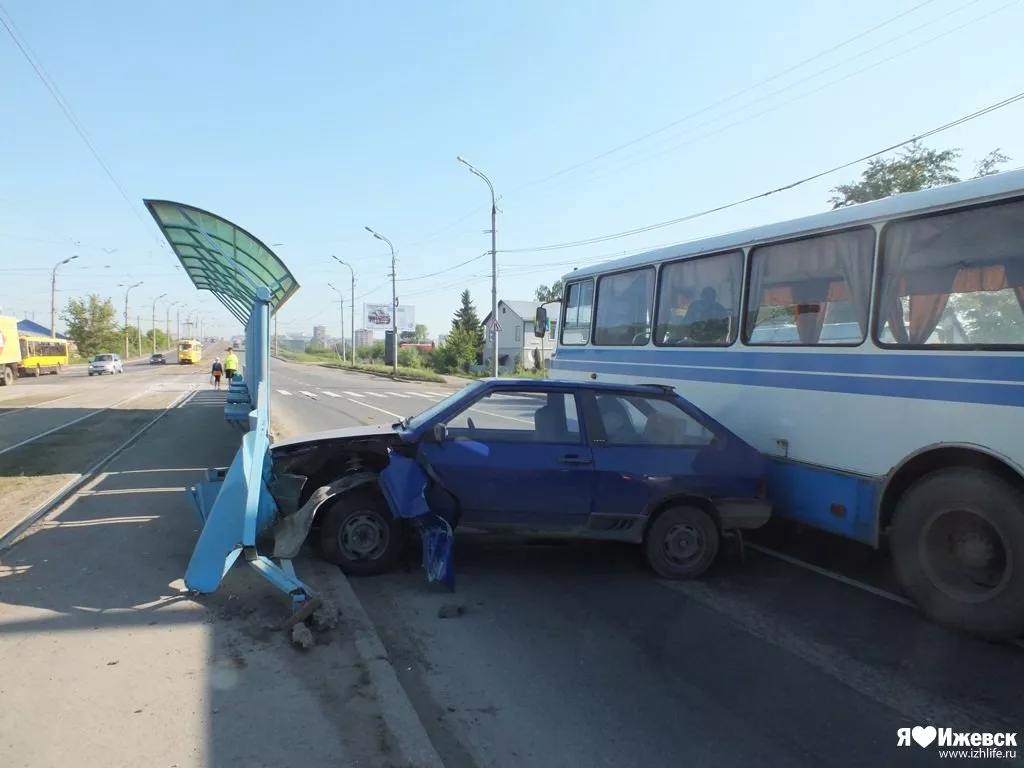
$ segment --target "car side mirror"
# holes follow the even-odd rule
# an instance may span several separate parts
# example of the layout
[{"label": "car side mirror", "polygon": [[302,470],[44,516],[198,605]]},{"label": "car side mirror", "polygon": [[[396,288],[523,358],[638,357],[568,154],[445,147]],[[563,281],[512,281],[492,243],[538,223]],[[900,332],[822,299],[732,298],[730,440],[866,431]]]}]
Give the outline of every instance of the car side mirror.
[{"label": "car side mirror", "polygon": [[534,331],[535,338],[543,338],[546,334],[548,330],[548,321],[547,312],[544,307],[538,307],[535,314]]},{"label": "car side mirror", "polygon": [[433,430],[432,432],[434,441],[438,443],[442,443],[447,439],[448,433],[446,425],[442,423],[438,423],[433,426]]}]

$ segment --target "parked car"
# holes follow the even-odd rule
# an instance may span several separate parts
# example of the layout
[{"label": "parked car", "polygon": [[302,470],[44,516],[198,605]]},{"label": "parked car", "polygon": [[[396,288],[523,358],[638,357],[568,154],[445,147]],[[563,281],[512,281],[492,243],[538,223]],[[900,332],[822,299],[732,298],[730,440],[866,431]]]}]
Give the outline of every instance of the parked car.
[{"label": "parked car", "polygon": [[324,558],[351,574],[377,574],[394,567],[410,519],[424,538],[424,564],[432,579],[445,577],[455,528],[624,541],[642,546],[648,563],[662,578],[697,578],[715,561],[723,531],[762,527],[772,510],[765,498],[765,466],[760,453],[667,386],[501,379],[483,379],[471,384],[416,416],[392,424],[341,429],[283,441],[272,445],[272,491],[281,513],[271,531],[276,556],[289,556],[314,529]]},{"label": "parked car", "polygon": [[114,374],[123,374],[123,364],[119,355],[111,353],[102,353],[94,356],[90,362],[88,370],[89,376],[100,375],[107,373]]}]

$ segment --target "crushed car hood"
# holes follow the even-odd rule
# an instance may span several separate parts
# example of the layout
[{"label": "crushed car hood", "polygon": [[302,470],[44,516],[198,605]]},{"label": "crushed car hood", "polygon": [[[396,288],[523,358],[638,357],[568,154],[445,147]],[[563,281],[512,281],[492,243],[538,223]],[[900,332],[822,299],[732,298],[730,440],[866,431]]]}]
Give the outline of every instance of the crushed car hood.
[{"label": "crushed car hood", "polygon": [[271,452],[275,453],[282,449],[305,445],[309,445],[322,442],[339,441],[388,435],[398,435],[389,423],[375,425],[357,426],[307,434],[275,442],[271,448]]}]

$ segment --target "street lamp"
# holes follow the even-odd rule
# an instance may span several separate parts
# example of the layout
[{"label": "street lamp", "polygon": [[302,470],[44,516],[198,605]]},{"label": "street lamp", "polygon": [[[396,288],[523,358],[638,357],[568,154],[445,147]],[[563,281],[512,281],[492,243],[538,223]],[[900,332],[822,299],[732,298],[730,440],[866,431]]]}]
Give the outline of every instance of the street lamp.
[{"label": "street lamp", "polygon": [[395,251],[393,245],[389,240],[366,225],[365,229],[377,239],[383,241],[388,244],[391,252],[392,301],[392,310],[391,314],[392,320],[393,344],[393,375],[398,376],[398,345],[397,322],[396,272],[396,266]]},{"label": "street lamp", "polygon": [[345,341],[344,334],[344,310],[343,303],[344,303],[342,291],[328,282],[328,287],[337,292],[339,296],[341,330],[342,350],[340,356],[343,362],[345,359],[345,354],[344,345]]},{"label": "street lamp", "polygon": [[80,257],[78,255],[74,255],[59,262],[53,267],[51,275],[51,321],[50,326],[51,334],[51,338],[56,338],[56,333],[55,327],[56,319],[56,283],[57,271],[59,267],[72,261]]},{"label": "street lamp", "polygon": [[170,346],[172,342],[172,338],[169,332],[169,326],[170,310],[181,302],[176,301],[168,304],[165,315],[165,334],[168,346],[168,351],[170,350]]},{"label": "street lamp", "polygon": [[156,354],[156,337],[155,333],[156,329],[155,324],[155,313],[156,305],[160,299],[165,297],[169,294],[164,293],[157,297],[153,300],[151,312],[151,323],[152,345],[152,354]]},{"label": "street lamp", "polygon": [[463,164],[475,175],[484,180],[490,191],[492,204],[491,213],[491,250],[492,272],[492,293],[491,326],[490,330],[492,339],[492,376],[498,376],[497,292],[496,255],[496,213],[497,213],[495,192],[492,184],[488,177],[465,160],[459,155],[456,160]]},{"label": "street lamp", "polygon": [[125,294],[124,316],[125,338],[125,360],[127,360],[129,355],[128,306],[128,301],[130,292],[132,289],[142,285],[144,281],[141,281],[127,287],[123,284],[119,284],[119,287],[126,287]]},{"label": "street lamp", "polygon": [[350,270],[351,282],[350,306],[351,332],[352,364],[354,367],[356,354],[355,341],[355,337],[354,304],[355,300],[354,291],[355,279],[353,267],[348,263],[340,259],[336,256],[332,256],[338,263],[346,267]]}]

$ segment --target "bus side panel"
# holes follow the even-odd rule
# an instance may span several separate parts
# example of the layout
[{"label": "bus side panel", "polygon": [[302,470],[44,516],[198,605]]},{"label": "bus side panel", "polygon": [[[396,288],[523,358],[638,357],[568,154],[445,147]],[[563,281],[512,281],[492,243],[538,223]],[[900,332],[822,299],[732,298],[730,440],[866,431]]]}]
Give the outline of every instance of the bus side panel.
[{"label": "bus side panel", "polygon": [[881,490],[881,480],[818,468],[766,456],[767,490],[775,515],[832,533],[848,537],[874,546],[878,545],[878,533],[876,509]]}]

